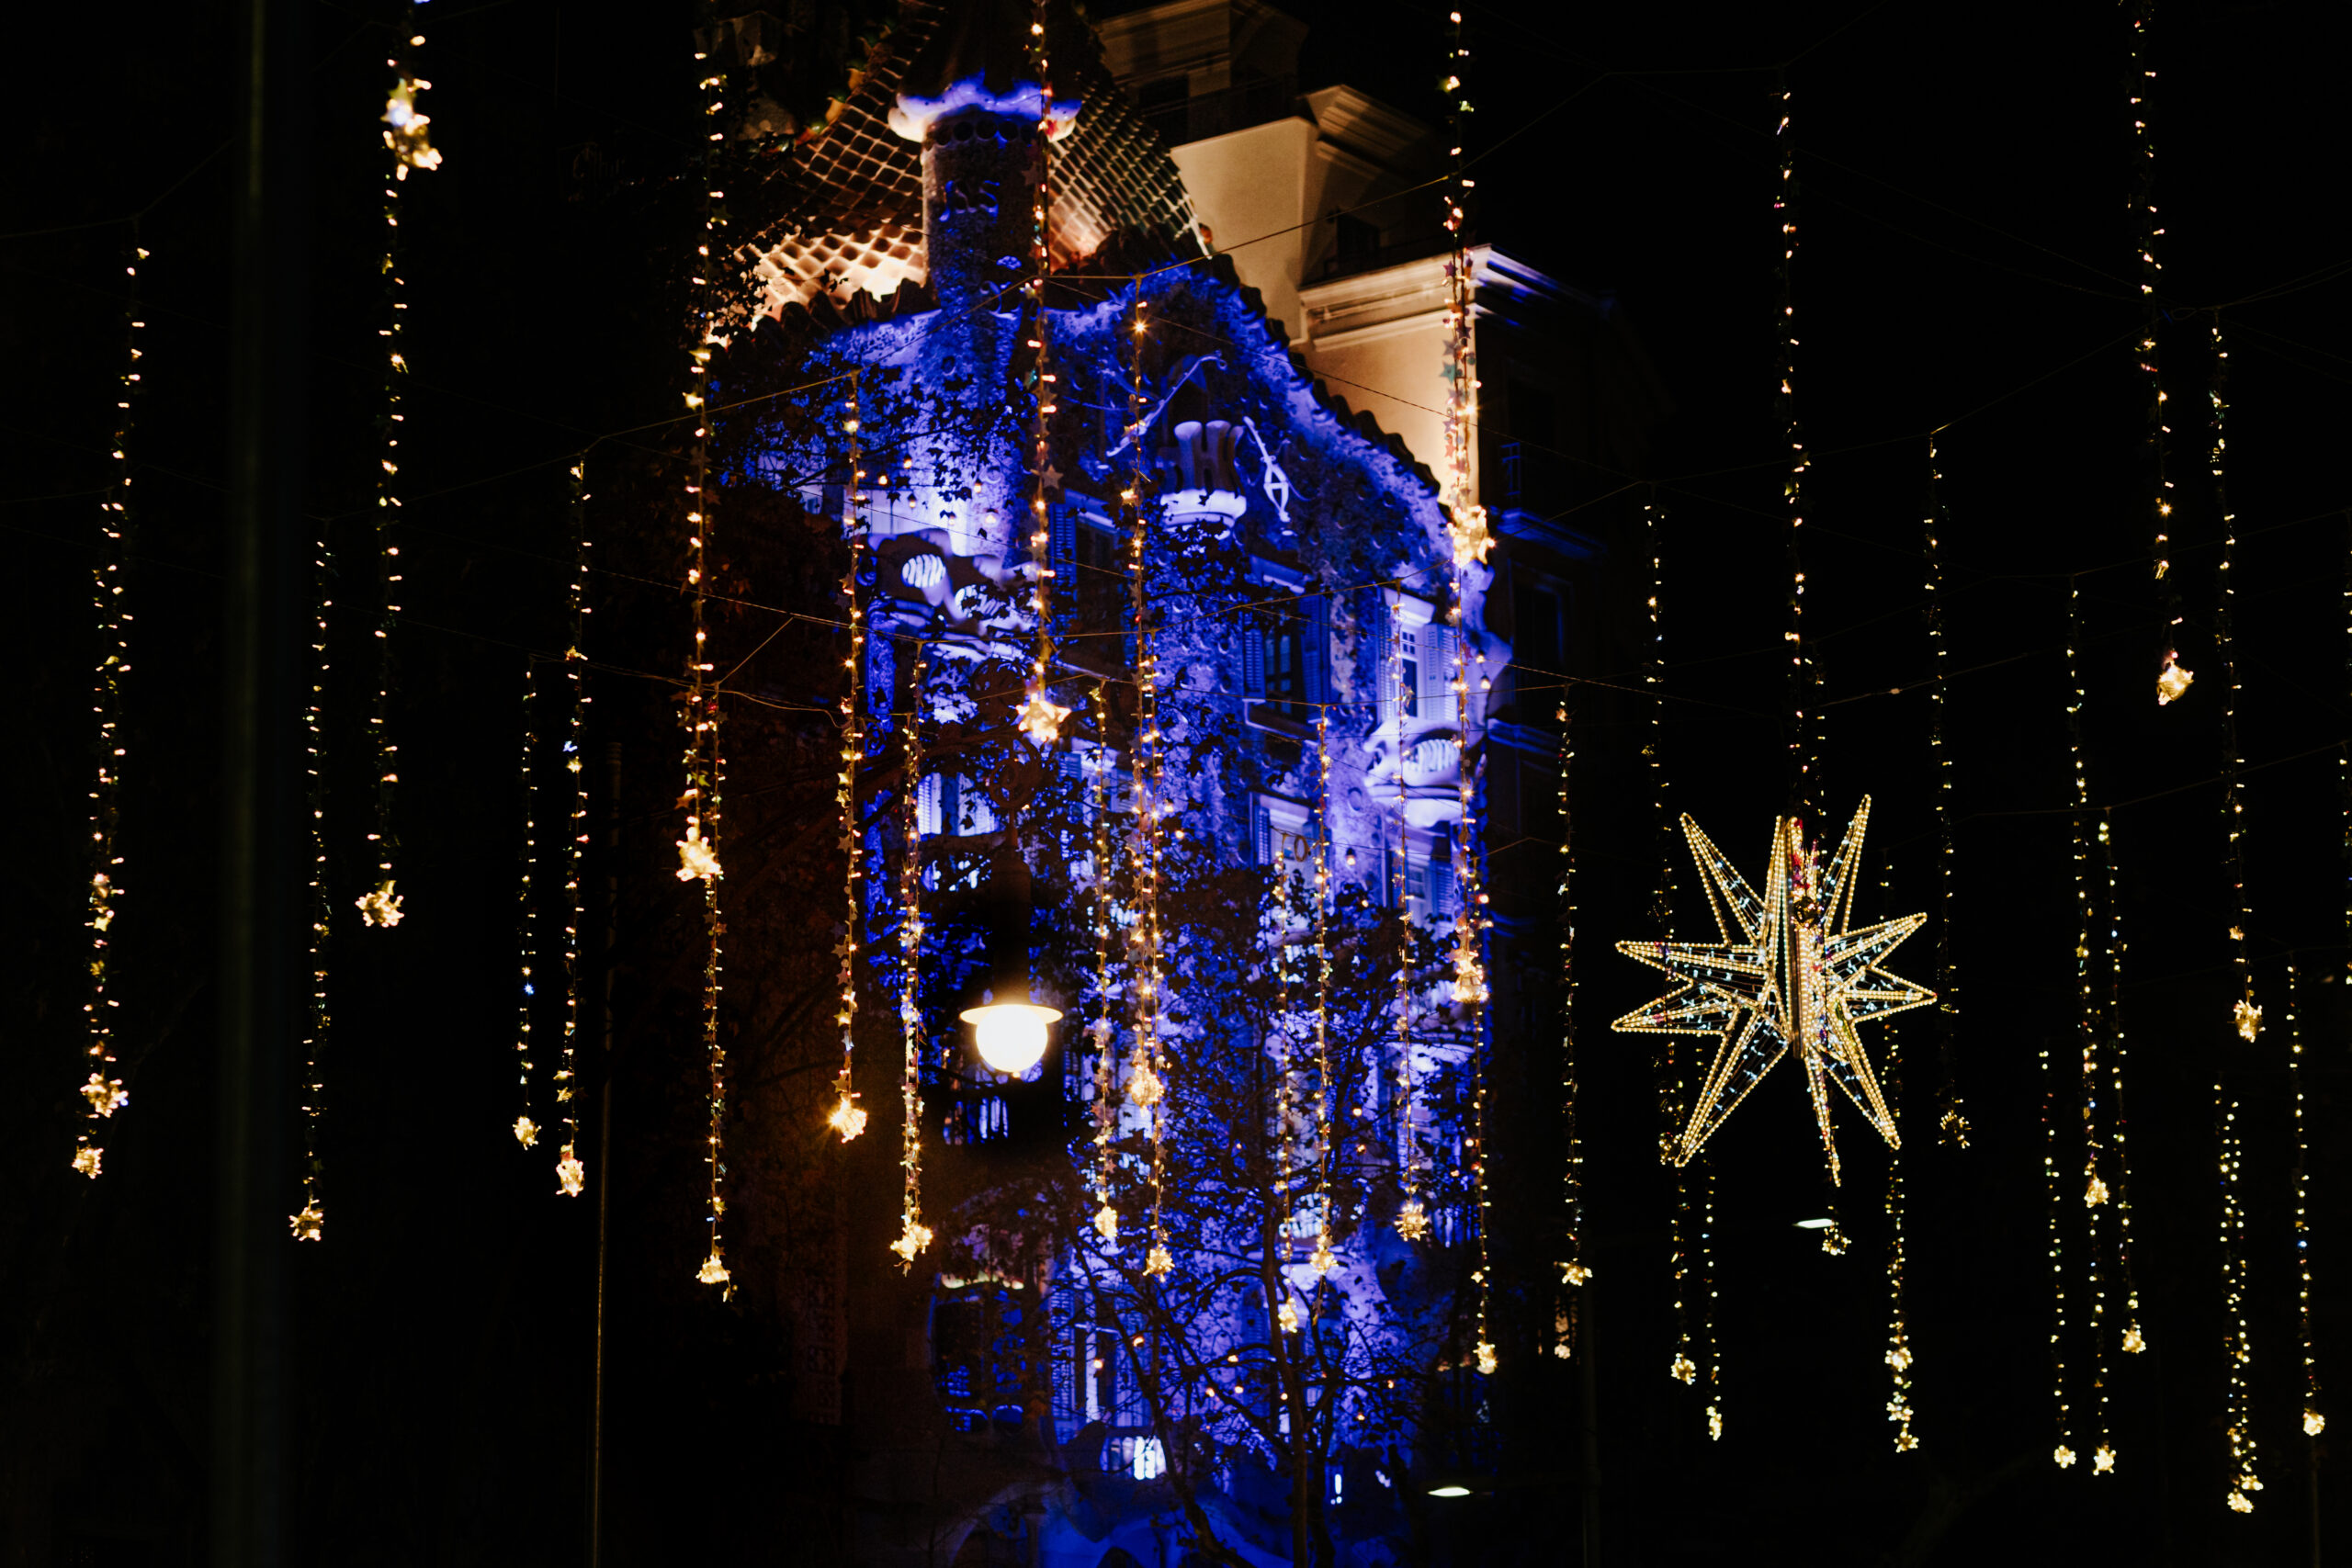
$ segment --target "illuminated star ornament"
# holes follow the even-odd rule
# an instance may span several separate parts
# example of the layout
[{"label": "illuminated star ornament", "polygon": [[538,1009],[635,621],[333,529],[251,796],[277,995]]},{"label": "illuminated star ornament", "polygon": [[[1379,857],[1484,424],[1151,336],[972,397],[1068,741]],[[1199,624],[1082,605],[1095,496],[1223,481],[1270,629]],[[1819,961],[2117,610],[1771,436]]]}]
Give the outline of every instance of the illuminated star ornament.
[{"label": "illuminated star ornament", "polygon": [[1897,1132],[1859,1036],[1858,1024],[1931,1003],[1934,994],[1880,967],[1889,953],[1926,922],[1921,913],[1847,930],[1870,807],[1864,798],[1838,850],[1826,864],[1797,818],[1777,820],[1764,891],[1760,897],[1687,815],[1681,820],[1723,941],[1716,942],[1621,942],[1619,951],[1681,981],[1677,989],[1613,1022],[1616,1032],[1716,1034],[1720,1045],[1684,1130],[1670,1149],[1674,1164],[1685,1165],[1792,1044],[1804,1066],[1834,1182],[1839,1170],[1826,1085],[1834,1081],[1891,1146],[1900,1146]]}]

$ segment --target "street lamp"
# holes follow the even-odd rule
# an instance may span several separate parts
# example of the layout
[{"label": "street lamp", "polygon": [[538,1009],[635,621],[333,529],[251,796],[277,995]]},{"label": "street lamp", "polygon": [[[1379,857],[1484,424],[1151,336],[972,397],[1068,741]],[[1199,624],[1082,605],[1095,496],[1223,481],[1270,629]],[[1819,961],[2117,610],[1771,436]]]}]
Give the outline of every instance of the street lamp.
[{"label": "street lamp", "polygon": [[1037,1065],[1046,1049],[1049,1024],[1064,1017],[1060,1010],[1028,1001],[1025,983],[1018,998],[997,1000],[962,1011],[961,1018],[973,1025],[975,1045],[983,1062],[992,1070],[1010,1077],[1022,1077]]}]

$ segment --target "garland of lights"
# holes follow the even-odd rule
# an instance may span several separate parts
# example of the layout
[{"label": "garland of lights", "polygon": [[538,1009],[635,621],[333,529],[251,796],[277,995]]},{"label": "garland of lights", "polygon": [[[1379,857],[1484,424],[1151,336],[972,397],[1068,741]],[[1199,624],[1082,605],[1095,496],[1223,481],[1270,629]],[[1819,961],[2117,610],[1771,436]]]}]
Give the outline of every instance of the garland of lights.
[{"label": "garland of lights", "polygon": [[[1276,1043],[1277,1210],[1287,1217],[1292,1214],[1292,1145],[1295,1112],[1294,1052],[1290,1023],[1290,962],[1292,919],[1288,847],[1283,834],[1274,836],[1274,856],[1272,906],[1274,940],[1273,966],[1276,994],[1272,1032]],[[1286,1296],[1282,1308],[1292,1315],[1282,1325],[1285,1333],[1295,1331],[1298,1322]]]},{"label": "garland of lights", "polygon": [[2059,1175],[2055,1090],[2051,1055],[2045,1040],[2037,1052],[2043,1082],[2043,1176],[2049,1221],[2047,1251],[2052,1291],[2052,1319],[2050,1338],[2056,1442],[2052,1453],[2054,1463],[2062,1469],[2072,1467],[2077,1457],[2071,1446],[2072,1420],[2064,1359],[2065,1276],[2062,1248],[2063,1187]]},{"label": "garland of lights", "polygon": [[1050,173],[1054,100],[1046,50],[1046,0],[1033,0],[1028,42],[1029,62],[1039,96],[1035,186],[1032,194],[1031,275],[1026,285],[1029,327],[1026,347],[1036,356],[1032,373],[1032,479],[1030,556],[1034,575],[1030,607],[1036,622],[1036,640],[1019,727],[1041,748],[1052,745],[1071,709],[1052,702],[1049,686],[1055,653],[1052,614],[1052,581],[1056,574],[1052,557],[1048,491],[1058,479],[1050,457],[1050,418],[1056,411],[1046,288],[1050,272],[1049,232]]},{"label": "garland of lights", "polygon": [[862,515],[861,375],[854,372],[841,424],[847,439],[851,484],[846,494],[842,529],[847,548],[847,563],[842,583],[848,636],[844,693],[841,702],[842,740],[836,790],[841,847],[845,862],[845,907],[842,938],[837,945],[839,1001],[836,1021],[842,1035],[842,1064],[835,1081],[836,1102],[827,1121],[844,1144],[863,1134],[869,1115],[858,1103],[854,1085],[854,1021],[858,1005],[855,965],[862,913],[861,884],[865,862],[857,813],[856,775],[865,755],[864,709],[860,698],[865,674],[865,614],[858,588],[866,526]]},{"label": "garland of lights", "polygon": [[2164,617],[2155,696],[2160,706],[2181,697],[2194,679],[2193,673],[2177,663],[2175,641],[2182,617],[2178,588],[2168,576],[2173,485],[2165,468],[2168,424],[2158,344],[2158,326],[2162,314],[2155,293],[2161,269],[2155,254],[2157,238],[2164,233],[2154,201],[2154,150],[2149,120],[2155,72],[2146,55],[2148,28],[2153,15],[2153,0],[2133,0],[2130,20],[2131,93],[2129,101],[2133,132],[2132,176],[2130,207],[2136,221],[2134,243],[2141,272],[2142,330],[2136,344],[2137,362],[2146,390],[2146,430],[2152,476],[2150,566]]},{"label": "garland of lights", "polygon": [[[1420,1151],[1417,1126],[1411,1030],[1413,935],[1409,908],[1410,851],[1407,813],[1408,795],[1404,761],[1406,708],[1412,694],[1407,689],[1405,649],[1409,633],[1399,613],[1391,615],[1391,686],[1394,694],[1396,815],[1398,831],[1396,871],[1394,877],[1398,939],[1397,964],[1394,1002],[1398,1057],[1400,1179],[1403,1195],[1395,1223],[1399,1236],[1408,1242],[1420,1240],[1429,1234],[1429,1220],[1419,1195]],[[2347,832],[2347,844],[2352,846],[2352,831]]]},{"label": "garland of lights", "polygon": [[[1576,981],[1575,971],[1576,907],[1574,888],[1575,861],[1570,785],[1574,752],[1567,709],[1564,702],[1555,707],[1555,719],[1562,730],[1558,752],[1557,803],[1561,832],[1558,888],[1560,930],[1562,1068],[1563,1207],[1565,1217],[1563,1282],[1573,1287],[1584,1284],[1593,1272],[1583,1258],[1583,1156],[1578,1122],[1578,1094],[1575,1012]],[[1573,1352],[1573,1319],[1555,1349],[1564,1359]]]},{"label": "garland of lights", "polygon": [[566,591],[567,641],[564,664],[567,702],[563,754],[572,783],[564,887],[563,963],[565,987],[560,1062],[554,1079],[565,1133],[557,1168],[561,1192],[569,1196],[579,1196],[584,1185],[584,1167],[576,1153],[578,1132],[576,1059],[579,1036],[583,859],[588,840],[588,788],[583,752],[585,707],[591,700],[585,693],[584,617],[589,613],[584,602],[588,547],[583,460],[575,460],[570,467],[572,560]]},{"label": "garland of lights", "polygon": [[320,1241],[323,1238],[322,1165],[319,1136],[324,1092],[321,1062],[332,1027],[327,955],[332,935],[333,905],[330,891],[324,810],[326,791],[323,719],[324,691],[330,669],[328,618],[332,559],[323,537],[313,540],[311,685],[303,714],[306,768],[305,799],[310,818],[311,871],[307,887],[310,903],[309,954],[311,983],[301,1042],[304,1140],[301,1194],[303,1206],[288,1219],[295,1240]]},{"label": "garland of lights", "polygon": [[[1911,1426],[1916,1415],[1910,1402],[1914,1356],[1908,1337],[1905,1298],[1905,1246],[1903,1222],[1905,1204],[1902,1153],[1899,1142],[1890,1151],[1885,1204],[1890,1226],[1887,1268],[1890,1290],[1889,1337],[1885,1361],[1891,1372],[1892,1393],[1886,1407],[1888,1418],[1896,1424],[1894,1449],[1906,1453],[1919,1446]],[[1886,1094],[1891,1115],[1899,1115],[1901,1096],[1900,1038],[1890,1031],[1886,1062]]]},{"label": "garland of lights", "polygon": [[2104,811],[2097,831],[2106,887],[2109,995],[2104,1011],[2109,1044],[2110,1112],[2109,1118],[2109,1170],[2113,1177],[2111,1198],[2115,1222],[2115,1258],[2124,1297],[2125,1320],[2120,1348],[2130,1355],[2143,1352],[2147,1345],[2139,1319],[2139,1301],[2132,1261],[2130,1187],[2125,1089],[2128,1051],[2121,993],[2122,961],[2126,953],[2111,819]]},{"label": "garland of lights", "polygon": [[1712,1244],[1715,1217],[1715,1168],[1712,1151],[1703,1152],[1700,1161],[1702,1174],[1702,1206],[1701,1224],[1701,1284],[1705,1292],[1701,1303],[1702,1334],[1707,1365],[1708,1403],[1705,1411],[1711,1440],[1720,1440],[1724,1431],[1721,1361],[1716,1335],[1716,1294]]},{"label": "garland of lights", "polygon": [[921,1194],[922,1018],[920,1002],[921,951],[924,929],[922,915],[922,837],[920,800],[923,761],[922,726],[927,704],[928,644],[918,637],[909,686],[909,703],[904,716],[902,785],[903,845],[899,882],[900,968],[902,1230],[889,1248],[900,1257],[902,1271],[910,1269],[915,1256],[929,1246],[934,1232],[922,1223]]},{"label": "garland of lights", "polygon": [[534,976],[535,886],[537,817],[534,761],[537,740],[536,713],[537,684],[535,661],[526,654],[521,706],[523,717],[519,766],[519,790],[523,809],[522,844],[518,855],[518,908],[516,935],[519,966],[515,1048],[522,1108],[511,1129],[523,1147],[535,1147],[539,1129],[531,1116],[532,1032],[537,987]]},{"label": "garland of lights", "polygon": [[1096,742],[1090,757],[1093,797],[1091,916],[1096,944],[1096,991],[1102,1011],[1088,1031],[1094,1043],[1094,1185],[1098,1206],[1093,1224],[1105,1246],[1117,1246],[1120,1215],[1114,1202],[1114,1153],[1119,1111],[1113,1095],[1115,1087],[1114,1043],[1117,1032],[1113,985],[1111,936],[1115,918],[1113,842],[1109,823],[1110,722],[1105,685],[1098,681],[1092,690]]},{"label": "garland of lights", "polygon": [[[2096,923],[2090,876],[2088,835],[2085,824],[2090,807],[2081,721],[2084,695],[2077,650],[2082,639],[2079,580],[2069,580],[2066,649],[2069,698],[2067,709],[2068,742],[2075,796],[2072,822],[2072,854],[2077,928],[2075,949],[2080,1082],[2080,1123],[2083,1151],[2083,1201],[2086,1206],[2086,1281],[2092,1341],[2092,1386],[2098,1441],[2093,1452],[2094,1473],[2112,1473],[2117,1460],[2110,1439],[2108,1386],[2106,1280],[2101,1267],[2100,1212],[2112,1196],[2102,1173],[2098,1048],[2104,1026],[2091,959]],[[2110,942],[2106,961],[2115,961]]]},{"label": "garland of lights", "polygon": [[[430,118],[417,110],[418,96],[432,85],[402,64],[402,45],[397,44],[385,64],[396,73],[382,118],[390,178],[384,189],[385,247],[381,265],[387,310],[379,333],[385,346],[384,412],[379,423],[384,444],[376,487],[376,533],[379,564],[377,686],[367,728],[376,771],[375,819],[368,840],[376,850],[378,880],[357,902],[365,925],[389,930],[403,918],[402,898],[396,890],[397,839],[391,829],[398,774],[398,749],[390,735],[390,714],[395,670],[390,637],[401,612],[400,550],[393,525],[401,504],[399,495],[401,382],[408,371],[401,345],[407,307],[399,269],[400,193],[412,170],[428,172],[441,165],[441,154],[429,144]],[[417,12],[412,4],[402,33],[406,49],[422,48],[426,39],[414,30]]]},{"label": "garland of lights", "polygon": [[1775,402],[1789,451],[1790,470],[1784,490],[1789,523],[1787,548],[1791,582],[1788,602],[1791,621],[1785,637],[1790,646],[1789,702],[1791,715],[1788,743],[1792,815],[1804,815],[1815,792],[1820,735],[1819,678],[1803,621],[1805,578],[1802,558],[1803,481],[1810,467],[1795,410],[1794,392],[1796,336],[1793,321],[1792,273],[1799,241],[1789,92],[1784,82],[1775,80],[1781,110],[1775,134],[1780,142],[1780,186],[1772,207],[1779,219],[1783,254],[1774,272],[1778,283],[1779,378]]},{"label": "garland of lights", "polygon": [[1133,300],[1131,322],[1132,367],[1127,429],[1133,464],[1120,499],[1127,513],[1131,629],[1135,646],[1137,710],[1135,768],[1136,823],[1132,863],[1137,887],[1138,918],[1131,931],[1135,1044],[1127,1088],[1128,1097],[1147,1112],[1149,1123],[1152,1216],[1145,1274],[1157,1279],[1173,1270],[1164,1222],[1166,1059],[1160,1038],[1159,818],[1164,814],[1157,663],[1148,604],[1146,569],[1149,513],[1144,495],[1144,355],[1148,305],[1137,280]]},{"label": "garland of lights", "polygon": [[2304,1383],[2301,1429],[2314,1439],[2325,1430],[2325,1416],[2319,1407],[2319,1386],[2313,1341],[2309,1215],[2308,1133],[2304,1114],[2305,1100],[2302,1080],[2303,1044],[2299,1023],[2296,989],[2297,972],[2290,954],[2287,966],[2287,1020],[2290,1036],[2289,1066],[2295,1141],[2295,1163],[2293,1171],[2295,1255],[2297,1259],[2299,1339]]},{"label": "garland of lights", "polygon": [[2222,1199],[2219,1233],[2222,1258],[2224,1310],[2227,1315],[2223,1337],[2226,1382],[2224,1423],[2231,1464],[2231,1478],[2225,1502],[2233,1512],[2251,1513],[2255,1506],[2250,1494],[2263,1489],[2256,1468],[2256,1439],[2252,1418],[2250,1386],[2245,1371],[2252,1359],[2250,1333],[2245,1308],[2247,1271],[2243,1181],[2243,1141],[2237,1126],[2239,1104],[2233,1099],[2222,1107],[2222,1087],[2217,1075],[2215,1089],[2217,1109],[2222,1111],[2219,1124],[2219,1170]]},{"label": "garland of lights", "polygon": [[94,681],[94,710],[96,715],[91,820],[89,1000],[85,1003],[87,1080],[78,1091],[88,1105],[72,1167],[94,1180],[100,1173],[104,1149],[96,1140],[98,1124],[129,1102],[122,1081],[111,1072],[116,1064],[111,1015],[119,1004],[107,995],[109,964],[109,931],[123,894],[117,834],[123,745],[121,677],[129,672],[129,632],[132,618],[123,602],[129,547],[130,468],[127,450],[135,423],[134,403],[141,384],[138,265],[149,254],[133,244],[125,270],[130,280],[124,319],[124,362],[119,377],[118,416],[110,454],[114,470],[99,508],[99,548],[92,584],[99,649]]},{"label": "garland of lights", "polygon": [[1937,929],[1938,1005],[1935,1012],[1940,1068],[1939,1132],[1944,1144],[1965,1150],[1970,1129],[1958,1084],[1954,1051],[1958,1001],[1951,935],[1956,869],[1951,761],[1945,736],[1949,651],[1943,620],[1944,584],[1940,537],[1948,520],[1941,499],[1936,435],[1931,432],[1928,439],[1928,486],[1924,527],[1925,599],[1923,611],[1931,657],[1928,743],[1935,776],[1934,802],[1939,849],[1940,918]]},{"label": "garland of lights", "polygon": [[1317,1156],[1317,1235],[1310,1263],[1318,1280],[1329,1274],[1338,1262],[1331,1247],[1331,1176],[1336,1156],[1332,1122],[1337,1096],[1332,1081],[1329,1032],[1330,990],[1334,973],[1328,930],[1331,896],[1329,821],[1330,805],[1330,760],[1329,745],[1329,707],[1318,711],[1317,728],[1317,790],[1316,807],[1313,943],[1316,977],[1314,1030],[1317,1057],[1316,1143]]}]

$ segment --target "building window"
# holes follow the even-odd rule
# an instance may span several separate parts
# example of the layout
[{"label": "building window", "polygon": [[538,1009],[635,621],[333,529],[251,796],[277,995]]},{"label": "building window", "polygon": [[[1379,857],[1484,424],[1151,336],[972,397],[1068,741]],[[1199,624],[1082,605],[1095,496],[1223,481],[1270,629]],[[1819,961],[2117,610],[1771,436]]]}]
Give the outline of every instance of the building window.
[{"label": "building window", "polygon": [[1512,584],[1513,637],[1512,661],[1543,673],[1561,673],[1565,669],[1566,631],[1564,595],[1555,585],[1515,571]]}]

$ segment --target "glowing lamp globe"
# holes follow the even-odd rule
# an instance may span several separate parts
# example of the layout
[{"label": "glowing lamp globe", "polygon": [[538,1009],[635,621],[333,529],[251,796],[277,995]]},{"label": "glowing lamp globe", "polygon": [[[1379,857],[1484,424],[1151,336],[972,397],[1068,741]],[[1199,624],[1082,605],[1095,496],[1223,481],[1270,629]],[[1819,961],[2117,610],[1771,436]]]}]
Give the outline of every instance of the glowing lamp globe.
[{"label": "glowing lamp globe", "polygon": [[1040,1062],[1047,1045],[1047,1025],[1064,1016],[1059,1010],[1026,1001],[999,1001],[965,1010],[960,1016],[974,1026],[975,1044],[983,1062],[993,1071],[1014,1077],[1024,1075]]}]

